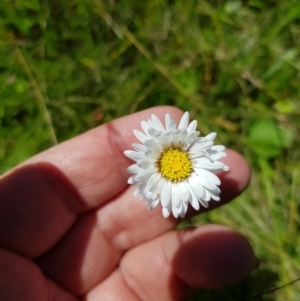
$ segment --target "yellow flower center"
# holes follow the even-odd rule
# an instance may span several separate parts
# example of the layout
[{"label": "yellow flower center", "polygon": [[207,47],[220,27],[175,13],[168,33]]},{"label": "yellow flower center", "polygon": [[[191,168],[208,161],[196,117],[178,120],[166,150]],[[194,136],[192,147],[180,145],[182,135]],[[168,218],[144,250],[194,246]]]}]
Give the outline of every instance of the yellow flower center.
[{"label": "yellow flower center", "polygon": [[191,173],[192,169],[192,165],[190,159],[186,153],[180,150],[171,148],[166,151],[163,152],[161,157],[158,163],[160,171],[163,176],[171,181],[176,182],[181,181],[189,177]]}]

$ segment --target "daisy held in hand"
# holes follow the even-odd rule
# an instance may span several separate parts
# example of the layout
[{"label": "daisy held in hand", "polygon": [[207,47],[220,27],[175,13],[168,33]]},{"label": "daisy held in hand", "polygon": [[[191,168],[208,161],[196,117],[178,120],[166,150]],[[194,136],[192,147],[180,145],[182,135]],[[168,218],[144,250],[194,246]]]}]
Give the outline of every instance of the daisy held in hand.
[{"label": "daisy held in hand", "polygon": [[208,202],[212,199],[216,201],[220,200],[219,196],[220,192],[219,186],[221,183],[219,179],[213,172],[228,171],[230,168],[218,160],[226,156],[225,147],[220,145],[214,145],[213,141],[217,133],[211,133],[204,137],[200,137],[200,132],[196,131],[197,121],[195,120],[188,124],[189,120],[189,115],[187,111],[182,117],[176,129],[176,123],[168,113],[165,117],[165,128],[156,115],[152,115],[148,121],[142,121],[141,124],[144,133],[134,129],[134,134],[143,144],[132,144],[134,151],[128,149],[123,153],[137,163],[128,167],[127,171],[132,174],[128,181],[129,184],[138,184],[137,188],[134,193],[135,196],[140,196],[141,199],[148,201],[148,209],[152,209],[161,203],[163,216],[167,218],[172,211],[174,217],[184,217],[187,211],[189,202],[194,209],[199,210],[200,206],[208,207]]}]

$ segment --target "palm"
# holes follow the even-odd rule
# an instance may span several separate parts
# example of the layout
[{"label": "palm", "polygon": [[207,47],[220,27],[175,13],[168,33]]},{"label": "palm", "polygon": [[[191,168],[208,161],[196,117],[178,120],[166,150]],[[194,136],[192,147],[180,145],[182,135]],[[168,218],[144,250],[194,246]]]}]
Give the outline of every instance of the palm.
[{"label": "palm", "polygon": [[[188,293],[190,287],[207,288],[220,287],[234,282],[247,275],[251,269],[253,258],[251,249],[245,239],[235,232],[223,227],[210,225],[192,230],[180,232],[171,231],[177,221],[171,218],[164,220],[158,207],[152,211],[147,211],[146,204],[133,197],[133,188],[127,186],[126,180],[128,176],[125,171],[130,162],[123,155],[123,150],[128,149],[133,141],[132,128],[139,128],[139,122],[150,115],[148,110],[132,116],[120,119],[84,134],[36,156],[2,179],[0,183],[0,242],[1,246],[0,267],[3,272],[0,277],[0,300],[13,300],[84,300],[179,300]],[[236,152],[228,151],[226,162],[232,170],[222,176],[222,204],[228,202],[242,191],[247,185],[249,178],[249,170],[244,160]],[[180,112],[172,108],[155,108],[150,111],[162,117],[167,110],[178,116]],[[234,253],[233,248],[239,252],[239,257]],[[230,269],[231,275],[226,274]],[[236,269],[231,268],[234,263]],[[222,253],[217,252],[222,248]]]}]

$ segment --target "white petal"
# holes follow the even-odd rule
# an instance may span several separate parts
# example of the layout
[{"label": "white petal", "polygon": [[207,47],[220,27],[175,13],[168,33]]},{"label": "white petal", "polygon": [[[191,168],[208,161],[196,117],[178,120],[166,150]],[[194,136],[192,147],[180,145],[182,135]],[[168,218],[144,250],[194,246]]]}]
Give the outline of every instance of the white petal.
[{"label": "white petal", "polygon": [[133,195],[136,197],[137,196],[141,195],[141,191],[139,187],[139,185],[135,190]]},{"label": "white petal", "polygon": [[136,161],[140,160],[145,159],[145,155],[143,153],[127,150],[124,153],[125,155],[131,159]]},{"label": "white petal", "polygon": [[181,212],[179,214],[181,218],[184,218],[187,211],[188,205],[188,203],[186,202],[184,202],[182,208]]},{"label": "white petal", "polygon": [[207,162],[197,163],[194,165],[195,171],[198,168],[207,169],[205,170],[214,171],[220,171],[225,170],[224,167],[225,166],[222,162],[216,161],[214,162]]},{"label": "white petal", "polygon": [[176,129],[176,122],[171,118],[170,114],[167,113],[165,117],[166,131],[167,132],[168,132],[172,131]]},{"label": "white petal", "polygon": [[189,125],[187,128],[188,133],[191,134],[195,132],[197,125],[197,121],[195,120],[193,120]]},{"label": "white petal", "polygon": [[147,182],[146,186],[149,191],[153,191],[156,190],[157,183],[158,183],[161,177],[160,176],[158,173],[154,173],[154,175],[153,173]]},{"label": "white petal", "polygon": [[176,185],[178,185],[180,197],[183,202],[187,202],[189,200],[190,196],[190,194],[185,182],[180,182]]},{"label": "white petal", "polygon": [[180,200],[179,204],[180,205],[175,207],[174,205],[174,211],[176,211],[178,215],[181,213],[183,205],[183,202],[181,201]]},{"label": "white petal", "polygon": [[133,132],[137,139],[138,139],[143,143],[150,138],[143,133],[137,130],[134,130]]},{"label": "white petal", "polygon": [[158,199],[154,200],[149,200],[148,203],[148,209],[151,210],[153,209],[158,205],[159,201]]},{"label": "white petal", "polygon": [[141,194],[143,200],[149,200],[153,199],[150,197],[152,197],[152,193],[149,191],[147,189],[144,185],[144,184],[140,186]]},{"label": "white petal", "polygon": [[140,169],[137,164],[132,164],[134,165],[129,166],[126,171],[129,173],[133,174],[137,174],[140,170]]},{"label": "white petal", "polygon": [[204,137],[206,138],[206,139],[210,141],[214,140],[217,135],[215,132],[213,132]]},{"label": "white petal", "polygon": [[137,153],[135,151],[129,150],[125,150],[124,153],[124,155],[128,157],[130,158],[132,157],[129,157],[131,154],[132,153]]},{"label": "white petal", "polygon": [[132,145],[133,149],[134,149],[138,152],[143,152],[147,149],[146,148],[144,145],[133,143]]},{"label": "white petal", "polygon": [[157,150],[152,149],[152,150],[147,151],[146,150],[145,155],[147,159],[152,160],[153,164],[157,161],[160,156],[161,152]]},{"label": "white petal", "polygon": [[199,169],[199,173],[200,177],[204,177],[208,179],[212,182],[217,185],[220,185],[221,183],[221,182],[218,176],[217,176],[213,173],[209,171],[201,169],[200,171]]},{"label": "white petal", "polygon": [[150,176],[156,172],[157,171],[153,168],[147,168],[149,169],[142,170],[138,173],[136,177],[140,182],[144,182],[148,180],[149,180]]},{"label": "white petal", "polygon": [[181,136],[179,141],[177,142],[177,146],[181,149],[185,148],[187,144],[189,141],[188,134],[186,129],[181,129],[180,132]]},{"label": "white petal", "polygon": [[150,127],[148,131],[149,136],[154,139],[156,139],[156,137],[160,135],[161,132],[160,132],[156,129],[154,127]]},{"label": "white petal", "polygon": [[161,143],[161,147],[164,149],[169,148],[171,146],[172,142],[172,132],[168,132],[157,140]]},{"label": "white petal", "polygon": [[195,144],[192,148],[193,151],[200,150],[205,150],[209,149],[213,146],[213,142],[209,141],[205,141],[207,142],[203,142]]},{"label": "white petal", "polygon": [[173,207],[172,213],[173,211],[173,213],[176,218],[179,216],[183,218],[185,216],[187,209],[187,204],[189,203],[185,202],[181,202],[179,207]]},{"label": "white petal", "polygon": [[203,186],[201,185],[196,177],[192,175],[188,180],[188,182],[198,198],[201,198],[204,192]]},{"label": "white petal", "polygon": [[164,178],[160,177],[160,179],[157,184],[156,189],[155,191],[154,189],[154,193],[158,196],[157,197],[161,198],[162,192],[165,185],[166,180]]},{"label": "white petal", "polygon": [[158,158],[161,152],[162,151],[160,146],[154,139],[150,139],[145,142],[146,149],[145,154],[146,156],[151,158],[156,159]]},{"label": "white petal", "polygon": [[224,152],[219,152],[221,153],[212,154],[211,153],[210,158],[215,161],[219,160],[225,157],[226,157],[226,153]]},{"label": "white petal", "polygon": [[203,199],[205,201],[209,201],[211,199],[211,195],[205,188],[204,191],[203,195],[201,199]]},{"label": "white petal", "polygon": [[197,197],[194,191],[190,185],[188,184],[187,186],[190,192],[191,198],[190,196],[189,202],[195,210],[199,210],[200,208],[199,202]]},{"label": "white petal", "polygon": [[206,188],[207,191],[211,194],[216,195],[214,196],[219,196],[220,192],[220,188],[217,186],[216,185],[215,189],[210,189]]},{"label": "white petal", "polygon": [[210,149],[218,152],[224,151],[225,149],[225,147],[221,145],[215,145]]},{"label": "white petal", "polygon": [[152,114],[151,117],[153,123],[155,127],[155,129],[157,129],[159,131],[165,132],[165,129],[158,117],[156,115]]},{"label": "white petal", "polygon": [[146,169],[150,166],[151,162],[149,160],[145,159],[141,160],[140,159],[137,163],[137,165],[139,168]]},{"label": "white petal", "polygon": [[189,151],[189,157],[192,159],[196,159],[207,156],[207,155],[206,151],[202,150],[200,150],[196,152],[192,151]]},{"label": "white petal", "polygon": [[169,204],[171,200],[171,193],[172,183],[169,181],[165,181],[163,189],[161,195],[161,203],[163,207],[167,207]]},{"label": "white petal", "polygon": [[175,218],[179,218],[177,217],[179,216],[175,206],[172,206],[172,213]]},{"label": "white petal", "polygon": [[172,132],[173,144],[177,146],[179,143],[180,141],[181,143],[182,136],[182,132],[180,130],[176,130]]},{"label": "white petal", "polygon": [[230,170],[229,166],[228,166],[224,164],[223,169],[223,171],[229,171]]},{"label": "white petal", "polygon": [[216,201],[220,201],[220,197],[213,194],[211,194],[211,198]]},{"label": "white petal", "polygon": [[199,131],[196,131],[188,135],[189,143],[197,143],[199,142],[195,141],[196,137],[197,139],[200,133]]},{"label": "white petal", "polygon": [[168,208],[163,207],[162,209],[162,213],[165,218],[168,218],[171,212],[172,211]]},{"label": "white petal", "polygon": [[173,184],[172,187],[172,201],[173,207],[179,207],[180,205],[181,200],[180,195],[179,186],[177,184]]},{"label": "white petal", "polygon": [[199,199],[199,201],[203,207],[208,208],[209,206],[209,202],[202,199]]},{"label": "white petal", "polygon": [[133,177],[132,175],[127,181],[128,184],[134,184]]},{"label": "white petal", "polygon": [[183,129],[181,128],[185,129],[187,128],[189,119],[189,113],[187,112],[185,112],[181,118],[180,123],[179,121],[178,129]]},{"label": "white petal", "polygon": [[149,125],[146,121],[142,121],[141,124],[141,126],[143,130],[145,133],[146,134],[148,135]]},{"label": "white petal", "polygon": [[195,164],[209,163],[213,163],[213,159],[212,161],[209,157],[205,156],[204,157],[200,157],[193,160],[194,163],[195,161]]},{"label": "white petal", "polygon": [[209,190],[214,190],[216,188],[216,184],[215,184],[207,178],[201,177],[200,177],[201,179],[200,180],[202,185],[206,188],[211,189]]}]

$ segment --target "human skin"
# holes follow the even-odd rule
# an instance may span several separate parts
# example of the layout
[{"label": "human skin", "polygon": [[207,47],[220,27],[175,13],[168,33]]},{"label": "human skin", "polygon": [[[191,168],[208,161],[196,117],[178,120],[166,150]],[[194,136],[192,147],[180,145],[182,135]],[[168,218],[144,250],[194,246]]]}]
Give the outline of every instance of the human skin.
[{"label": "human skin", "polygon": [[[141,201],[133,196],[134,187],[127,184],[128,175],[125,169],[134,162],[124,156],[123,151],[131,148],[131,144],[137,142],[132,129],[140,129],[140,122],[155,113],[162,121],[166,113],[170,113],[173,119],[179,121],[183,113],[174,107],[156,107],[115,120],[58,145],[33,157],[0,178],[0,300],[21,301],[69,301],[73,300],[92,301],[108,301],[181,300],[194,289],[220,288],[234,283],[246,277],[253,268],[254,256],[251,246],[243,236],[231,229],[218,225],[208,225],[177,231],[173,230],[180,220],[171,217],[163,218],[160,205],[151,211],[147,211],[147,203]],[[230,171],[218,174],[221,180],[221,202],[215,202],[209,209],[215,208],[232,200],[247,187],[250,177],[250,169],[243,157],[232,150],[227,150],[227,157],[222,161],[230,167]],[[193,211],[189,211],[190,216],[197,213]],[[197,214],[205,212],[203,207]]]}]

